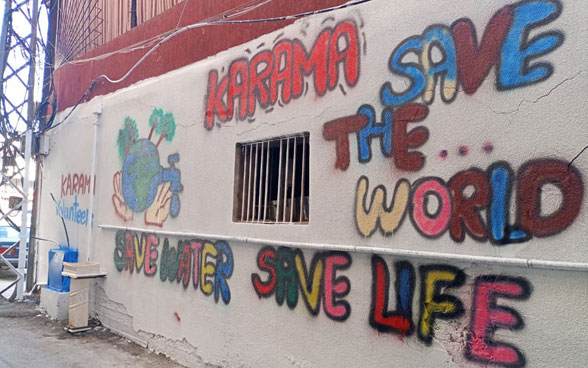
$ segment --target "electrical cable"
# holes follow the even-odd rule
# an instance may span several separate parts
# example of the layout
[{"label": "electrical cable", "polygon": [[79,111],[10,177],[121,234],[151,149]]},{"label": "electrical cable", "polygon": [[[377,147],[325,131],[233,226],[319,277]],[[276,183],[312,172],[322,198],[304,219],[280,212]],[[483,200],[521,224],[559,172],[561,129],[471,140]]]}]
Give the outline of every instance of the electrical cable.
[{"label": "electrical cable", "polygon": [[250,24],[299,19],[314,15],[326,13],[346,8],[355,6],[372,1],[373,0],[359,0],[354,2],[328,8],[307,12],[284,16],[268,18],[243,20],[223,20],[208,22],[199,22],[181,28],[166,37],[144,55],[139,60],[127,73],[118,79],[113,80],[104,74],[97,77],[95,80],[104,79],[113,84],[119,83],[126,79],[139,65],[143,63],[146,58],[158,49],[161,45],[178,35],[186,31],[207,26],[222,25]]},{"label": "electrical cable", "polygon": [[233,20],[219,20],[204,22],[198,22],[181,28],[171,33],[160,41],[144,55],[121,77],[117,79],[112,79],[103,73],[94,79],[75,105],[71,109],[64,119],[55,125],[51,125],[40,133],[44,133],[64,123],[75,110],[80,103],[89,95],[92,89],[99,80],[104,79],[113,84],[117,84],[123,81],[146,60],[146,58],[158,49],[161,45],[180,34],[190,30],[206,26],[225,25],[250,24],[292,20],[300,19],[315,15],[328,13],[339,10],[356,6],[373,1],[374,0],[359,0],[352,2],[337,6],[306,12],[283,16],[257,19]]},{"label": "electrical cable", "polygon": [[70,248],[70,242],[68,233],[64,218],[60,207],[55,198],[52,192],[50,195],[54,202],[58,211],[58,213],[62,221],[66,237],[67,243],[68,248]]}]

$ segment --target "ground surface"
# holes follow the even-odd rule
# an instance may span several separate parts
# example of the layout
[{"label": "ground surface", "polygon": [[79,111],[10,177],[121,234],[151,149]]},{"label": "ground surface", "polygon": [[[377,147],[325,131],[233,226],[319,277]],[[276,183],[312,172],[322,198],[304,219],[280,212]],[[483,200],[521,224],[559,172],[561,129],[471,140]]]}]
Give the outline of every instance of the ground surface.
[{"label": "ground surface", "polygon": [[[166,358],[153,353],[110,332],[104,328],[100,327],[88,332],[75,336],[63,331],[64,323],[53,321],[42,315],[34,302],[20,303],[10,303],[0,297],[0,368],[38,368],[36,367],[49,368],[119,367],[147,367],[178,368],[182,367]],[[9,272],[2,270],[0,274],[0,284],[5,283]]]},{"label": "ground surface", "polygon": [[[0,261],[0,291],[1,291],[10,285],[16,278],[15,274],[10,270]],[[9,298],[12,294],[14,290],[14,286],[13,286],[7,290],[2,294],[0,296],[3,296],[5,298]]]}]

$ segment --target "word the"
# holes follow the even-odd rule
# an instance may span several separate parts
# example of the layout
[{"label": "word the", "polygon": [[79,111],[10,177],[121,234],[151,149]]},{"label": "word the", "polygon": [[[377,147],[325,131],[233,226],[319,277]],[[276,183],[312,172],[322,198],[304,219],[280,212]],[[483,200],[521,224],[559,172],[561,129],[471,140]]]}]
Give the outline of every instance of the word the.
[{"label": "word the", "polygon": [[[445,265],[423,265],[419,266],[420,288],[419,315],[417,325],[412,321],[413,298],[415,291],[415,269],[408,261],[399,261],[394,264],[396,279],[394,285],[396,305],[394,310],[390,310],[388,304],[391,285],[388,267],[385,261],[378,255],[374,255],[371,260],[372,268],[372,288],[369,321],[371,327],[381,332],[397,334],[402,337],[412,335],[416,326],[418,339],[431,346],[434,336],[434,326],[437,319],[446,320],[460,318],[464,313],[464,307],[462,302],[457,296],[443,293],[447,290],[452,291],[464,285],[466,276],[463,271],[453,266]],[[525,300],[529,298],[531,291],[531,286],[528,281],[522,278],[499,275],[482,275],[475,278],[473,293],[473,301],[465,351],[466,358],[483,363],[499,364],[511,367],[521,367],[525,365],[524,354],[516,346],[493,340],[496,329],[503,328],[514,330],[524,327],[523,319],[516,310],[498,305],[498,299]]]},{"label": "word the", "polygon": [[[72,174],[62,175],[61,180],[61,197],[78,194],[81,195],[89,194],[91,189],[91,175],[86,175],[81,173],[79,174]],[[96,182],[96,176],[94,176],[94,185]]]},{"label": "word the", "polygon": [[[391,72],[409,79],[410,87],[402,92],[395,92],[388,81],[381,87],[380,96],[382,104],[386,106],[400,105],[421,97],[426,105],[433,103],[436,83],[439,83],[440,94],[443,101],[450,104],[456,97],[459,83],[467,95],[475,93],[489,73],[492,67],[496,66],[496,86],[498,90],[507,90],[519,88],[546,80],[553,74],[553,66],[545,61],[532,63],[533,60],[557,49],[564,42],[564,35],[560,31],[552,30],[542,33],[536,33],[535,29],[550,23],[559,17],[562,8],[559,0],[538,0],[534,1],[523,1],[503,7],[495,13],[485,29],[479,45],[475,27],[470,19],[462,18],[456,21],[449,27],[442,25],[433,25],[424,30],[423,34],[408,38],[398,45],[390,57],[388,66]],[[402,58],[412,53],[418,57],[419,63],[405,62]],[[443,56],[440,61],[433,60],[433,48],[441,49]],[[533,32],[533,38],[528,37]]]},{"label": "word the", "polygon": [[[413,225],[424,237],[435,238],[442,236],[448,229],[452,239],[457,242],[463,242],[466,233],[479,242],[489,239],[492,244],[505,244],[529,241],[533,236],[545,237],[557,234],[571,225],[580,212],[584,191],[581,175],[577,169],[564,161],[553,159],[528,160],[517,172],[515,201],[517,208],[517,217],[514,225],[509,223],[509,212],[515,177],[513,170],[507,162],[501,161],[494,163],[485,171],[477,168],[473,168],[456,173],[447,183],[438,177],[424,177],[411,184],[405,179],[400,179],[396,184],[391,204],[388,204],[386,188],[380,184],[374,189],[368,202],[368,178],[363,176],[358,179],[355,202],[355,217],[358,230],[364,237],[370,237],[379,227],[383,236],[388,236],[397,231],[408,212]],[[542,187],[547,184],[555,185],[561,193],[561,206],[546,215],[542,209],[541,197]],[[437,205],[435,213],[429,213],[428,202],[431,197],[436,197]],[[470,196],[465,194],[466,188],[474,189]],[[480,214],[486,212],[485,221]]]},{"label": "word the", "polygon": [[120,230],[115,234],[114,264],[119,272],[128,271],[132,274],[135,268],[138,274],[143,269],[144,275],[152,277],[159,271],[160,281],[166,281],[180,283],[187,289],[191,279],[194,289],[200,289],[204,295],[214,294],[214,299],[217,303],[220,296],[225,304],[229,304],[231,296],[228,281],[232,274],[234,265],[232,250],[227,243],[220,241],[214,243],[204,240],[179,240],[177,247],[170,246],[168,239],[164,238],[160,256],[158,249],[161,240],[158,235],[146,233],[139,234],[131,231]]},{"label": "word the", "polygon": [[390,107],[384,109],[382,116],[382,122],[376,122],[375,111],[373,107],[367,104],[360,107],[357,114],[333,120],[323,124],[323,139],[336,142],[336,160],[335,167],[341,170],[345,170],[349,167],[350,159],[349,135],[355,133],[357,138],[358,156],[358,161],[362,163],[369,162],[372,156],[371,147],[372,140],[379,139],[382,154],[386,157],[393,157],[393,162],[398,169],[409,171],[418,171],[424,166],[425,160],[424,155],[420,152],[411,150],[421,146],[428,140],[429,133],[427,128],[420,126],[409,131],[408,124],[422,121],[428,116],[429,110],[427,106],[422,104],[410,103],[394,109]]},{"label": "word the", "polygon": [[345,321],[351,313],[351,307],[349,303],[342,299],[349,293],[351,288],[349,279],[344,276],[337,276],[337,272],[348,269],[351,265],[351,258],[346,252],[316,252],[308,268],[302,250],[282,247],[276,249],[268,245],[260,250],[257,257],[257,267],[266,274],[265,282],[258,273],[251,274],[252,286],[259,297],[269,298],[275,293],[277,305],[283,305],[284,300],[290,309],[294,309],[298,303],[299,289],[307,309],[313,315],[318,315],[322,298],[324,312],[331,319],[338,321]]},{"label": "word the", "polygon": [[[215,69],[209,72],[205,122],[206,129],[213,129],[215,117],[222,122],[231,121],[237,109],[237,117],[241,120],[254,116],[257,104],[263,108],[276,104],[281,86],[281,102],[286,105],[293,99],[299,98],[304,93],[305,77],[313,76],[314,90],[319,97],[336,88],[339,83],[339,65],[343,64],[343,72],[346,84],[351,87],[355,86],[359,77],[360,55],[360,45],[357,28],[353,21],[348,20],[339,23],[333,28],[328,27],[321,30],[309,54],[301,41],[297,39],[292,40],[284,39],[276,43],[272,50],[264,49],[250,59],[240,58],[232,61],[225,76],[219,79],[219,72]],[[341,49],[341,40],[346,45]],[[240,105],[236,108],[237,100]]]},{"label": "word the", "polygon": [[91,221],[91,226],[93,226],[93,213],[90,220],[89,210],[88,208],[84,209],[80,208],[77,195],[74,196],[74,201],[72,205],[67,205],[65,199],[60,199],[57,204],[56,211],[56,216],[63,217],[64,220],[72,222],[78,225],[88,226],[88,222]]}]

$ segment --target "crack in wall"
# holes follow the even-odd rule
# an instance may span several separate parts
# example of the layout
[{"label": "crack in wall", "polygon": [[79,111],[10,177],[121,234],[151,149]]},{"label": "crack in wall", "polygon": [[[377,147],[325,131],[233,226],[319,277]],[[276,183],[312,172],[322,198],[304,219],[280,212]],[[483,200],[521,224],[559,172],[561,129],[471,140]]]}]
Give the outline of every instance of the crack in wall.
[{"label": "crack in wall", "polygon": [[214,363],[206,362],[202,356],[198,354],[198,348],[190,343],[185,337],[181,339],[169,339],[162,335],[140,329],[134,330],[134,317],[128,311],[125,305],[109,298],[101,285],[95,284],[94,301],[92,311],[94,316],[99,319],[104,326],[113,332],[140,345],[153,352],[158,354],[162,354],[179,363],[191,367],[214,368],[221,368],[222,366]]}]

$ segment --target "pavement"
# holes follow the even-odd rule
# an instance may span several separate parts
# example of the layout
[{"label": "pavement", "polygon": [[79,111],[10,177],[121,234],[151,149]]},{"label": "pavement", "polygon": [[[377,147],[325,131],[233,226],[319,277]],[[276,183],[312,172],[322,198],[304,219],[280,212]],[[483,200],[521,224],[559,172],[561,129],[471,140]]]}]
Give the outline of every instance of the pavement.
[{"label": "pavement", "polygon": [[[134,367],[144,367],[179,368],[184,367],[163,356],[158,355],[111,332],[103,327],[97,327],[90,331],[75,335],[70,334],[64,330],[65,323],[54,321],[42,314],[38,307],[37,301],[33,299],[19,303],[11,303],[0,296],[0,368],[18,368],[22,367],[35,368]],[[9,284],[10,273],[3,270],[0,274],[0,285]],[[11,295],[5,293],[5,298]]]},{"label": "pavement", "polygon": [[[3,262],[0,269],[0,291],[7,287],[16,279],[16,275],[9,269],[8,268],[4,268]],[[5,293],[0,294],[0,296],[3,296],[5,298],[9,298],[12,294],[14,291],[14,285],[4,292]]]}]

